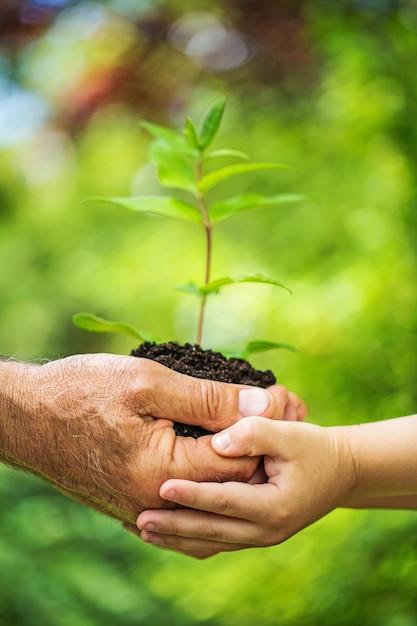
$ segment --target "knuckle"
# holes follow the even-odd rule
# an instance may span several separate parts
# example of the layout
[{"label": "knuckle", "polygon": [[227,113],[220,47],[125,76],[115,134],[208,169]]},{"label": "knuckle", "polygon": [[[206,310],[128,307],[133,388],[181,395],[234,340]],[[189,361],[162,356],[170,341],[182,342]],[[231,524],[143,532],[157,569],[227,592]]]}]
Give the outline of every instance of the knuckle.
[{"label": "knuckle", "polygon": [[128,398],[129,405],[142,417],[152,415],[155,409],[155,403],[158,374],[154,367],[154,363],[147,359],[137,359],[139,367],[130,369],[128,373],[129,379],[129,383],[126,387],[126,391]]},{"label": "knuckle", "polygon": [[170,518],[164,521],[158,520],[157,529],[157,533],[163,537],[165,542],[168,544],[174,545],[178,543],[179,536],[177,524]]},{"label": "knuckle", "polygon": [[301,399],[294,393],[293,392],[289,392],[288,397],[288,402],[294,410],[296,412],[302,408],[303,403]]},{"label": "knuckle", "polygon": [[205,380],[200,381],[200,392],[198,396],[198,401],[193,410],[199,414],[195,416],[200,418],[203,414],[209,423],[215,423],[219,421],[221,402],[220,386],[213,381]]},{"label": "knuckle", "polygon": [[282,385],[278,385],[276,388],[276,396],[278,404],[278,408],[282,408],[288,402],[288,398],[289,394],[288,389]]},{"label": "knuckle", "polygon": [[205,539],[211,541],[217,541],[221,538],[219,538],[219,533],[214,526],[207,526],[204,531],[205,533]]},{"label": "knuckle", "polygon": [[229,505],[228,499],[224,496],[220,494],[217,498],[215,506],[215,513],[217,513],[221,515],[223,514],[227,514]]},{"label": "knuckle", "polygon": [[236,426],[240,431],[240,438],[242,443],[252,452],[253,442],[259,439],[261,427],[263,426],[264,418],[260,417],[247,417],[239,421]]},{"label": "knuckle", "polygon": [[304,420],[308,412],[308,408],[306,404],[303,400],[300,401],[300,405],[298,408],[297,414],[298,418],[300,421]]},{"label": "knuckle", "polygon": [[298,406],[300,403],[300,401],[298,397],[295,393],[290,391],[289,393],[288,391],[288,401],[295,405],[293,406]]}]

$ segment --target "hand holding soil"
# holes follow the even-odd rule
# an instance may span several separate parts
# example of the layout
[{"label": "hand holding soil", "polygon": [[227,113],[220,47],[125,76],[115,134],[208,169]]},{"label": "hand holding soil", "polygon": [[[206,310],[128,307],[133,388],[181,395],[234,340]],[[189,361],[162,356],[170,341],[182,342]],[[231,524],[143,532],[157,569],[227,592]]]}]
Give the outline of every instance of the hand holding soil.
[{"label": "hand holding soil", "polygon": [[163,482],[172,477],[201,481],[249,480],[257,468],[258,458],[226,459],[216,454],[210,444],[211,437],[176,437],[173,426],[174,421],[192,425],[198,424],[210,431],[218,431],[255,412],[270,418],[282,419],[288,403],[288,393],[283,387],[273,386],[268,391],[198,379],[175,372],[160,364],[147,359],[100,354],[74,356],[39,365],[6,361],[0,361],[0,459],[5,463],[38,475],[72,498],[125,522],[134,523],[140,511],[146,508],[176,506],[158,496]]}]

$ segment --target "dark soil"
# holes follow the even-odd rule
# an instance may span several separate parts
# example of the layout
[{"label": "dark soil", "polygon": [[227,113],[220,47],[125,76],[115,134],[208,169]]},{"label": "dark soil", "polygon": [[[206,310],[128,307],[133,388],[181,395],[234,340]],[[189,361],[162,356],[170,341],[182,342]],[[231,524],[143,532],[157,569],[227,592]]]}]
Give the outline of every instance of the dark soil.
[{"label": "dark soil", "polygon": [[[265,388],[276,383],[276,378],[270,370],[262,371],[254,369],[246,360],[234,358],[226,359],[221,353],[203,349],[199,346],[190,344],[180,345],[174,342],[159,344],[144,342],[136,349],[131,352],[132,356],[150,359],[162,364],[177,372],[198,378],[215,380],[221,382],[241,384]],[[203,428],[179,423],[174,423],[174,430],[178,436],[191,436],[195,438],[211,433]]]}]

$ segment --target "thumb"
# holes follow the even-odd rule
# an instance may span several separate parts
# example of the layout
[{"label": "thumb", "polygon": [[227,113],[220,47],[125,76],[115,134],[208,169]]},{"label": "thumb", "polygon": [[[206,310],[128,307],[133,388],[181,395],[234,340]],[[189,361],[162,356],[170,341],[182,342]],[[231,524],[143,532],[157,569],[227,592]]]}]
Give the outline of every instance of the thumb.
[{"label": "thumb", "polygon": [[212,432],[217,432],[235,423],[243,417],[256,414],[265,417],[273,418],[283,412],[281,404],[276,396],[277,394],[263,388],[224,383],[191,377],[171,370],[160,364],[149,362],[147,366],[149,379],[147,410],[153,417],[166,419],[191,425],[199,425]]},{"label": "thumb", "polygon": [[211,444],[214,450],[220,455],[236,457],[245,456],[260,456],[264,455],[273,456],[277,456],[281,451],[283,447],[283,436],[288,428],[292,428],[295,423],[282,422],[267,420],[257,417],[252,416],[243,419],[229,428],[214,435],[211,440]]}]

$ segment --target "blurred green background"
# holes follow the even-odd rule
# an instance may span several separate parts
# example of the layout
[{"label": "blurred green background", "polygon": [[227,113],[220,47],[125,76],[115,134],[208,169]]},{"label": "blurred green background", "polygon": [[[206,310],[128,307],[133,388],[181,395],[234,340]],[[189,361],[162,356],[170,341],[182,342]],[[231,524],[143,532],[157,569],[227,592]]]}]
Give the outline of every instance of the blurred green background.
[{"label": "blurred green background", "polygon": [[[309,419],[324,425],[383,419],[416,412],[417,328],[417,3],[413,0],[272,1],[268,0],[114,0],[106,2],[58,0],[6,0],[0,6],[0,353],[22,359],[54,358],[79,352],[108,351],[126,354],[135,346],[126,338],[86,334],[72,326],[71,315],[82,310],[128,322],[168,340],[193,341],[197,322],[197,302],[171,288],[192,279],[201,282],[203,235],[191,224],[135,215],[107,205],[87,205],[80,202],[89,196],[149,193],[155,189],[155,172],[147,163],[149,138],[139,125],[142,118],[177,127],[190,115],[196,122],[213,100],[226,92],[230,98],[216,146],[247,150],[255,160],[274,160],[292,165],[296,170],[239,177],[220,188],[225,197],[229,191],[301,192],[320,199],[242,215],[220,225],[215,235],[213,276],[259,271],[276,278],[292,288],[293,296],[265,285],[234,285],[210,301],[204,344],[211,347],[236,347],[253,338],[294,343],[301,351],[265,353],[251,359],[258,368],[272,368],[280,381],[303,396],[310,406]],[[406,626],[417,624],[417,517],[410,512],[338,510],[279,547],[222,555],[201,563],[143,545],[111,520],[67,500],[39,480],[1,468],[0,624],[21,626],[172,625],[345,625]]]}]

